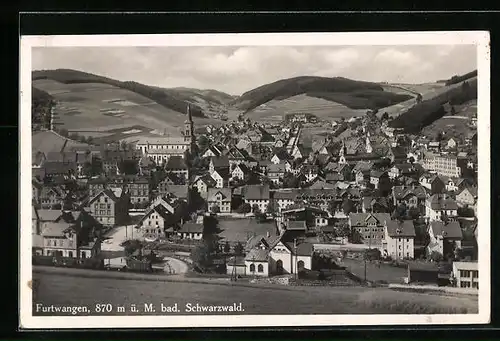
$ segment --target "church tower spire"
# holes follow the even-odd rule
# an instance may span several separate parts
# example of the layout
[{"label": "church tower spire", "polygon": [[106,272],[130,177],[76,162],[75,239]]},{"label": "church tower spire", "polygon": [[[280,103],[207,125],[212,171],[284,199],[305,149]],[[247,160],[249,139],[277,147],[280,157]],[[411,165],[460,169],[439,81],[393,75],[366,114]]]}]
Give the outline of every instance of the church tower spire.
[{"label": "church tower spire", "polygon": [[190,144],[191,151],[195,145],[194,129],[194,125],[190,108],[190,104],[188,102],[187,106],[187,110],[186,115],[187,113],[187,118],[185,122],[184,123],[184,141]]}]

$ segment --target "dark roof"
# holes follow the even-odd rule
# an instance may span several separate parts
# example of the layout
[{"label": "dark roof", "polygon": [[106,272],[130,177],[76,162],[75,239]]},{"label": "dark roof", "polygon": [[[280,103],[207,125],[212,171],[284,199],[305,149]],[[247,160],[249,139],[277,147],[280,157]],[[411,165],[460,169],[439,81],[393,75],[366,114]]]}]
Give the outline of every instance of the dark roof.
[{"label": "dark roof", "polygon": [[267,166],[268,173],[284,173],[286,170],[285,164],[279,163],[281,164],[271,164]]},{"label": "dark roof", "polygon": [[412,220],[405,220],[401,221],[395,220],[389,220],[391,221],[387,221],[387,231],[389,236],[392,237],[414,237],[416,236],[413,222]]},{"label": "dark roof", "polygon": [[188,189],[189,191],[188,185],[167,185],[167,187],[166,189],[168,193],[172,194],[178,198],[181,199],[186,199],[188,196]]},{"label": "dark roof", "polygon": [[434,221],[432,222],[431,223],[431,227],[434,234],[434,236],[442,236],[446,238],[458,239],[462,239],[463,237],[462,231],[459,223],[456,221],[451,222],[445,225],[443,222],[439,221]]},{"label": "dark roof", "polygon": [[415,195],[417,198],[424,199],[426,198],[426,192],[424,187],[422,186],[412,186],[414,187],[408,186],[394,186],[393,189],[393,194],[396,199],[403,199],[410,195]]},{"label": "dark roof", "polygon": [[223,196],[223,200],[231,201],[231,188],[209,188],[208,191],[207,200],[210,201],[215,201],[215,195],[220,192]]},{"label": "dark roof", "polygon": [[188,168],[184,158],[180,156],[171,156],[168,160],[167,164],[166,164],[165,168],[169,170],[187,170]]},{"label": "dark roof", "polygon": [[350,213],[349,216],[349,220],[351,224],[351,226],[367,226],[367,221],[371,219],[375,218],[378,224],[382,225],[386,222],[387,222],[391,221],[390,216],[388,213]]},{"label": "dark roof", "polygon": [[202,233],[203,231],[203,224],[190,223],[186,223],[182,225],[179,231],[179,232],[184,233]]},{"label": "dark roof", "polygon": [[293,255],[304,256],[312,256],[313,250],[313,244],[305,242],[299,243],[297,243],[296,253],[295,251],[295,247],[293,242],[284,242],[285,246],[291,251]]},{"label": "dark roof", "polygon": [[227,167],[216,169],[213,171],[216,172],[224,179],[228,179],[230,174],[229,167]]},{"label": "dark roof", "polygon": [[288,160],[294,159],[293,158],[293,157],[289,155],[289,153],[285,150],[287,149],[276,149],[274,153],[279,159],[283,161]]},{"label": "dark roof", "polygon": [[458,208],[456,201],[451,198],[450,197],[437,194],[433,194],[429,199],[430,207],[434,210],[457,210]]},{"label": "dark roof", "polygon": [[387,173],[383,171],[375,170],[371,170],[370,172],[370,176],[373,177],[379,178],[383,176],[387,175]]},{"label": "dark roof", "polygon": [[248,261],[267,262],[269,257],[269,251],[265,249],[256,249],[254,248],[249,251],[246,256],[244,260]]},{"label": "dark roof", "polygon": [[76,168],[76,163],[65,163],[57,161],[45,161],[43,165],[44,170],[46,174],[58,174],[67,173],[72,170]]},{"label": "dark roof", "polygon": [[245,188],[244,192],[244,196],[246,200],[269,200],[270,196],[270,192],[269,187],[268,185],[247,185]]},{"label": "dark roof", "polygon": [[226,156],[221,156],[217,157],[213,157],[212,156],[211,161],[213,164],[214,168],[222,168],[229,167],[229,158]]},{"label": "dark roof", "polygon": [[287,230],[307,230],[306,221],[299,221],[289,220],[287,223]]}]

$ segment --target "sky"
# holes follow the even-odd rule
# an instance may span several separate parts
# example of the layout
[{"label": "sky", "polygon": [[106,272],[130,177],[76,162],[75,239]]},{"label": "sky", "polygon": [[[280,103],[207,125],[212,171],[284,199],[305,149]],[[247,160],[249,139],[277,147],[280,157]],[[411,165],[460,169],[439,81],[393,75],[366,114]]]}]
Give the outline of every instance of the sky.
[{"label": "sky", "polygon": [[68,68],[84,71],[124,81],[130,80],[161,87],[186,87],[202,89],[214,89],[234,95],[239,95],[256,87],[285,78],[300,76],[344,77],[364,81],[402,83],[422,83],[445,79],[477,69],[476,47],[472,45],[427,45],[423,46],[409,45],[396,45],[392,46],[274,46],[178,47],[33,47],[32,52],[32,70]]}]

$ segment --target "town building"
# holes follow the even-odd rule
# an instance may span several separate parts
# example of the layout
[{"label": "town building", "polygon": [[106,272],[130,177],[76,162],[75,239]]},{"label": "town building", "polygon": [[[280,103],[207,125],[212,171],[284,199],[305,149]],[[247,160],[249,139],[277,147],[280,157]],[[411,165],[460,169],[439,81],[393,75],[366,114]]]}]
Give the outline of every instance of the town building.
[{"label": "town building", "polygon": [[231,188],[209,188],[207,197],[208,209],[209,212],[214,212],[216,206],[218,208],[216,213],[230,213],[231,209],[232,197]]},{"label": "town building", "polygon": [[157,239],[165,237],[165,229],[171,227],[172,219],[171,220],[172,212],[163,205],[159,203],[152,208],[147,211],[142,217],[137,224],[135,228],[140,231],[139,235],[146,239],[157,240]]},{"label": "town building", "polygon": [[416,235],[412,220],[396,221],[398,220],[389,220],[384,227],[384,236],[381,253],[385,256],[389,256],[393,259],[414,259],[414,239]]},{"label": "town building", "polygon": [[270,190],[268,185],[249,185],[245,186],[243,195],[245,203],[249,204],[253,208],[255,204],[261,212],[265,212],[269,204],[270,200]]},{"label": "town building", "polygon": [[189,168],[186,162],[185,158],[184,158],[180,156],[171,156],[167,162],[165,166],[165,171],[176,175],[180,178],[186,181],[189,179]]},{"label": "town building", "polygon": [[425,202],[427,195],[424,187],[412,185],[413,186],[393,186],[393,201],[395,207],[401,204],[405,204],[408,209],[413,208],[411,207],[417,208],[420,214],[423,215],[425,214]]},{"label": "town building", "polygon": [[452,275],[456,282],[455,283],[456,287],[463,288],[472,288],[479,289],[479,277],[478,262],[453,262],[452,267],[453,265],[453,275]]},{"label": "town building", "polygon": [[457,215],[458,206],[455,200],[445,194],[435,194],[426,199],[426,216],[429,221],[443,221],[447,219],[452,220],[456,219]]},{"label": "town building", "polygon": [[125,224],[128,222],[128,212],[130,201],[129,196],[121,189],[109,190],[111,189],[105,189],[91,199],[88,204],[92,216],[100,223],[105,226],[113,226]]},{"label": "town building", "polygon": [[213,179],[215,183],[215,187],[218,188],[223,188],[228,186],[229,182],[230,175],[229,170],[228,168],[222,168],[220,169],[215,169],[212,173],[211,171],[211,176]]},{"label": "town building", "polygon": [[206,175],[202,175],[196,176],[192,183],[192,187],[197,189],[201,197],[205,199],[207,198],[208,189],[216,186],[217,185],[216,180],[215,180],[208,174],[204,174]]},{"label": "town building", "polygon": [[477,187],[465,187],[464,189],[459,192],[456,196],[456,201],[458,205],[465,206],[472,206],[476,204],[478,196]]},{"label": "town building", "polygon": [[189,104],[187,107],[187,119],[184,124],[183,137],[145,137],[140,139],[135,143],[136,149],[152,158],[156,164],[160,166],[166,163],[171,156],[185,157],[186,152],[193,152],[196,148],[196,141],[194,133],[194,125]]},{"label": "town building", "polygon": [[429,255],[433,252],[438,252],[440,255],[445,256],[453,255],[455,249],[461,247],[461,242],[463,238],[463,234],[460,225],[457,221],[453,221],[446,224],[440,221],[434,221],[429,224],[428,233],[430,238],[430,242],[427,246],[427,251]]},{"label": "town building", "polygon": [[389,213],[349,213],[349,225],[352,231],[356,231],[360,236],[362,243],[370,245],[376,247],[380,247],[385,237],[385,228],[387,224],[391,219]]}]

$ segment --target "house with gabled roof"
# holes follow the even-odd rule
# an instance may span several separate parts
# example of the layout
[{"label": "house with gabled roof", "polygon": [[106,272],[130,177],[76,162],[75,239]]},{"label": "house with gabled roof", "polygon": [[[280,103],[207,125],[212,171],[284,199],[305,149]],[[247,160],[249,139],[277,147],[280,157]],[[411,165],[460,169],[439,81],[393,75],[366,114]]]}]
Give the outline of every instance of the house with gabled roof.
[{"label": "house with gabled roof", "polygon": [[192,187],[197,189],[198,192],[202,198],[206,199],[207,197],[208,189],[216,186],[216,181],[209,175],[211,174],[204,174],[202,175],[198,175],[193,179],[192,183]]},{"label": "house with gabled roof", "polygon": [[267,166],[267,175],[271,181],[272,182],[276,185],[279,185],[283,180],[284,176],[287,171],[287,166],[283,163],[275,164],[273,163]]},{"label": "house with gabled roof", "polygon": [[231,213],[232,193],[231,188],[209,188],[207,197],[208,209],[209,212],[213,212],[215,207],[219,207],[216,213]]},{"label": "house with gabled roof", "polygon": [[446,189],[446,185],[439,176],[435,174],[425,173],[421,176],[420,175],[419,181],[420,185],[429,190],[431,194],[438,194],[443,193]]},{"label": "house with gabled roof", "polygon": [[435,251],[442,255],[446,257],[451,254],[451,256],[456,248],[461,248],[461,243],[463,238],[463,234],[459,222],[453,221],[446,223],[441,222],[443,221],[432,221],[429,225],[428,229],[428,233],[430,238],[430,242],[427,246],[428,255]]},{"label": "house with gabled roof", "polygon": [[349,225],[352,231],[357,231],[361,237],[361,241],[365,244],[369,244],[373,246],[381,246],[382,242],[385,237],[385,227],[391,219],[389,213],[349,213]]},{"label": "house with gabled roof", "polygon": [[248,185],[244,187],[243,194],[244,201],[249,204],[253,208],[255,204],[261,212],[266,212],[267,207],[270,201],[270,189],[268,185]]},{"label": "house with gabled roof", "polygon": [[475,205],[477,201],[478,195],[477,187],[466,187],[460,191],[456,196],[457,205],[458,204],[464,206],[471,206]]},{"label": "house with gabled roof", "polygon": [[393,259],[414,259],[414,239],[416,235],[413,222],[412,220],[405,220],[401,221],[397,220],[389,220],[384,227],[384,237],[381,251],[383,256],[389,256]]},{"label": "house with gabled roof", "polygon": [[251,174],[251,170],[243,163],[242,163],[235,165],[234,169],[231,172],[231,176],[230,180],[238,180],[245,181],[249,178]]},{"label": "house with gabled roof", "polygon": [[457,212],[458,208],[457,202],[452,198],[445,194],[435,194],[426,199],[426,217],[431,221],[442,221],[448,219],[454,220],[458,216]]},{"label": "house with gabled roof", "polygon": [[186,162],[185,158],[178,156],[171,156],[166,163],[165,168],[166,172],[175,174],[179,177],[183,178],[184,180],[188,180],[189,178],[189,168]]},{"label": "house with gabled roof", "polygon": [[177,232],[177,234],[180,238],[184,239],[188,239],[201,240],[203,237],[203,231],[204,227],[202,223],[194,222],[185,222],[180,228]]},{"label": "house with gabled roof", "polygon": [[218,157],[211,157],[210,160],[209,169],[210,173],[212,173],[216,170],[227,170],[229,173],[230,167],[230,165],[228,156],[222,156]]},{"label": "house with gabled roof", "polygon": [[214,145],[209,145],[206,150],[202,153],[202,157],[204,158],[211,157],[218,157],[222,155],[222,150],[219,149],[218,146]]},{"label": "house with gabled roof", "polygon": [[229,183],[230,175],[229,168],[221,168],[219,169],[215,169],[212,173],[211,171],[211,176],[215,182],[215,187],[218,188],[222,188],[227,187]]},{"label": "house with gabled roof", "polygon": [[394,207],[404,203],[407,208],[415,207],[419,210],[420,214],[425,215],[425,202],[427,195],[425,188],[422,186],[394,186],[392,191],[394,203]]},{"label": "house with gabled roof", "polygon": [[271,162],[274,164],[278,164],[283,163],[286,161],[293,160],[293,157],[287,153],[286,149],[277,149],[271,159]]},{"label": "house with gabled roof", "polygon": [[62,186],[57,186],[43,185],[40,190],[39,199],[40,204],[41,208],[49,209],[57,207],[62,206],[67,194]]},{"label": "house with gabled roof", "polygon": [[100,223],[105,226],[112,226],[126,224],[129,219],[128,211],[130,203],[130,197],[121,189],[105,189],[90,199],[88,205],[92,216]]},{"label": "house with gabled roof", "polygon": [[135,228],[139,230],[143,238],[148,239],[156,239],[165,237],[165,229],[166,229],[172,226],[174,222],[172,218],[173,212],[169,211],[164,205],[160,204],[156,204],[155,206],[146,211],[146,213],[144,214],[136,225]]}]

